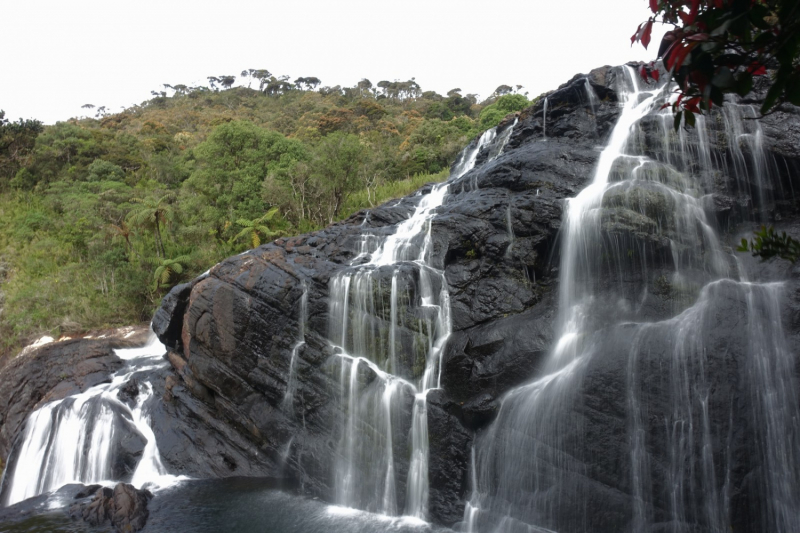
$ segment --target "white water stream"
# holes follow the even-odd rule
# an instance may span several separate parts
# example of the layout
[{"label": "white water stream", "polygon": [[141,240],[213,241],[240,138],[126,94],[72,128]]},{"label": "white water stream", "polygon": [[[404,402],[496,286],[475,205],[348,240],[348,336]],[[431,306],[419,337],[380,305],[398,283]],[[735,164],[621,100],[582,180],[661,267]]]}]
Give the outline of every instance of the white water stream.
[{"label": "white water stream", "polygon": [[[730,252],[724,250],[705,214],[700,176],[713,175],[721,169],[742,184],[756,182],[758,192],[769,177],[758,124],[742,120],[752,112],[744,106],[727,106],[723,111],[732,163],[712,160],[704,117],[698,117],[695,144],[689,144],[686,131],[673,132],[671,113],[662,112],[663,136],[648,157],[640,149],[647,144],[639,123],[664,100],[663,86],[643,88],[631,68],[620,71],[621,115],[600,158],[592,182],[566,205],[562,233],[558,321],[555,342],[540,377],[505,394],[497,419],[476,438],[471,475],[471,496],[465,507],[463,527],[470,532],[516,533],[589,531],[606,510],[590,509],[595,492],[605,490],[584,479],[595,465],[581,455],[580,393],[586,372],[598,360],[615,357],[616,343],[627,346],[630,483],[634,501],[629,531],[688,532],[701,523],[704,532],[729,532],[732,509],[726,467],[712,452],[723,436],[712,422],[712,375],[706,371],[714,341],[715,312],[731,302],[747,302],[729,313],[741,313],[741,327],[748,331],[745,362],[753,407],[760,463],[767,471],[757,481],[770,509],[763,521],[764,531],[800,531],[800,409],[793,379],[793,357],[785,347],[780,312],[781,284],[757,284],[730,278],[737,275]],[[668,453],[667,464],[656,464],[652,453],[653,412],[647,414],[641,369],[652,353],[662,354],[669,409],[660,425]],[[678,313],[671,319],[640,323],[637,308],[648,298],[648,293],[633,293],[627,280],[646,275],[654,265],[666,274],[656,280],[675,296]],[[624,227],[632,228],[640,237],[625,238]],[[755,208],[765,200],[753,192]],[[681,309],[679,305],[694,295],[694,301]],[[597,100],[589,98],[593,113]]]},{"label": "white water stream", "polygon": [[427,519],[429,492],[429,456],[427,406],[427,392],[440,386],[442,353],[451,331],[449,292],[441,266],[433,264],[431,226],[437,210],[444,202],[451,182],[472,169],[480,152],[487,149],[487,161],[498,157],[511,135],[512,125],[498,135],[494,129],[486,131],[475,145],[464,150],[446,183],[434,185],[430,192],[422,197],[413,214],[398,226],[394,233],[382,239],[364,234],[361,253],[354,262],[367,261],[344,271],[330,281],[329,339],[340,353],[340,394],[343,404],[342,432],[339,444],[339,459],[335,468],[336,500],[340,506],[364,509],[388,515],[402,514],[421,520]]},{"label": "white water stream", "polygon": [[307,317],[308,297],[308,288],[304,281],[303,286],[303,292],[300,301],[298,321],[299,326],[298,339],[292,349],[287,382],[287,389],[282,404],[283,409],[291,416],[294,414],[294,397],[297,387],[297,365],[298,353],[305,344],[305,334]]},{"label": "white water stream", "polygon": [[131,407],[119,399],[117,394],[126,383],[137,375],[166,365],[163,355],[166,350],[152,332],[145,347],[114,350],[127,364],[114,375],[110,383],[99,384],[82,393],[43,405],[30,415],[26,423],[19,450],[13,450],[9,465],[10,470],[5,473],[4,505],[10,505],[31,497],[55,490],[68,483],[98,484],[113,485],[120,480],[113,478],[114,463],[120,460],[121,439],[143,439],[145,445],[129,481],[137,487],[159,488],[170,485],[184,478],[169,475],[161,461],[155,437],[149,423],[147,404],[153,393],[151,384],[146,381],[140,382],[135,404]]}]

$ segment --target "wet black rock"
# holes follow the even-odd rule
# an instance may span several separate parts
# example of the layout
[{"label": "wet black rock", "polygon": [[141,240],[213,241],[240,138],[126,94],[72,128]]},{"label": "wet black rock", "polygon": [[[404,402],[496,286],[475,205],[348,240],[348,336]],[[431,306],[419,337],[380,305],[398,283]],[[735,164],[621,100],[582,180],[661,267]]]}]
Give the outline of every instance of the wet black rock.
[{"label": "wet black rock", "polygon": [[[105,487],[98,488],[91,500],[77,503],[70,508],[70,514],[73,519],[80,520],[91,526],[98,527],[111,525],[114,531],[120,533],[135,533],[145,527],[149,514],[147,506],[152,494],[146,490],[140,490],[128,484],[120,483],[113,488]],[[82,492],[75,497],[81,497]]]},{"label": "wet black rock", "polygon": [[[170,369],[162,370],[155,388],[159,401],[152,416],[163,459],[172,471],[201,477],[264,476],[294,484],[302,491],[332,501],[344,409],[336,399],[341,373],[329,343],[329,281],[359,257],[365,245],[390,233],[411,214],[420,197],[412,196],[358,214],[320,231],[267,244],[214,266],[208,274],[172,290],[154,318],[154,330],[169,348]],[[540,375],[552,345],[558,310],[559,242],[565,201],[587,186],[621,109],[615,89],[620,71],[605,67],[575,78],[503,124],[501,129],[518,119],[503,154],[495,159],[479,153],[477,167],[451,183],[448,196],[432,222],[433,265],[444,271],[450,294],[452,334],[443,353],[441,388],[428,393],[428,428],[430,447],[429,517],[442,524],[460,521],[468,491],[471,441],[498,416],[504,393]],[[599,264],[598,305],[592,325],[607,357],[598,357],[587,371],[574,416],[580,421],[581,459],[588,466],[577,481],[586,499],[559,509],[566,516],[586,516],[597,531],[618,531],[629,526],[631,506],[625,371],[625,328],[607,330],[623,318],[650,322],[674,316],[696,299],[703,269],[686,271],[684,285],[676,284],[670,274],[678,228],[671,200],[658,188],[640,182],[629,190],[610,193],[599,210],[601,225],[597,245],[615,246],[628,253],[630,265]],[[702,172],[697,195],[703,196],[708,221],[725,239],[738,238],[739,224],[755,215],[791,223],[797,210],[788,192],[800,169],[800,116],[792,107],[763,120],[764,143],[778,183],[756,183],[733,179],[737,142],[730,143],[721,114],[708,120],[711,158],[722,163],[722,171]],[[667,135],[675,143],[662,117],[648,117],[639,124],[638,146],[655,159],[665,180],[681,179],[678,160],[656,152],[653,135]],[[660,345],[654,341],[651,358],[643,363],[643,395],[655,414],[666,408],[662,401],[648,396],[648,385],[659,376]],[[304,289],[308,299],[304,344],[296,350],[296,390],[287,404],[291,355],[300,338],[300,310]],[[723,369],[717,388],[722,402],[742,397],[717,356],[710,361]],[[732,497],[752,511],[746,478],[759,475],[743,466]],[[399,503],[401,507],[408,463],[402,446],[396,450]],[[734,519],[741,532],[755,524],[757,512]],[[636,161],[618,161],[611,178],[628,171]],[[682,146],[690,153],[700,153],[698,141],[690,135]],[[800,336],[800,318],[786,326],[790,340]],[[365,366],[357,378],[365,384],[376,377]],[[774,279],[797,278],[796,272],[774,272]],[[414,361],[404,361],[402,372],[414,374]],[[408,330],[398,333],[401,344],[413,338]],[[663,472],[655,470],[653,483],[664,484]],[[725,321],[713,335],[726,336]],[[757,270],[767,280],[771,266]],[[405,319],[420,320],[418,308]],[[653,457],[663,457],[667,450],[654,449]],[[659,514],[665,502],[651,502]],[[800,317],[790,305],[786,316]],[[722,432],[727,421],[713,421]],[[385,326],[386,317],[378,316],[378,327]]]},{"label": "wet black rock", "polygon": [[139,394],[139,384],[137,378],[131,378],[124,386],[120,388],[117,394],[119,399],[127,404],[131,406],[134,405]]},{"label": "wet black rock", "polygon": [[[333,465],[337,461],[338,423],[343,414],[332,393],[338,389],[338,375],[331,366],[328,332],[328,281],[360,253],[364,230],[377,237],[394,232],[393,226],[408,217],[419,199],[417,195],[367,211],[319,232],[274,242],[218,264],[205,276],[172,290],[155,316],[154,328],[164,343],[176,350],[169,355],[175,374],[165,377],[164,404],[153,418],[164,461],[179,471],[199,475],[264,475],[295,480],[305,491],[330,500],[333,496]],[[613,87],[614,74],[606,69],[586,79],[577,78],[549,96],[547,123],[542,123],[543,102],[520,114],[504,154],[455,180],[433,224],[434,265],[444,269],[451,296],[453,335],[444,355],[442,390],[430,393],[429,436],[432,448],[430,513],[438,522],[450,524],[460,519],[466,490],[470,432],[492,420],[502,393],[534,375],[551,339],[556,271],[552,255],[561,223],[563,198],[575,195],[590,179],[602,146],[619,112]],[[299,305],[304,285],[308,291],[308,312],[305,343],[298,355],[294,405],[284,406],[291,350],[298,340]],[[398,494],[404,494],[405,465],[398,461]],[[587,85],[601,96],[596,104],[589,105]],[[169,422],[173,416],[182,419],[177,425]],[[200,460],[191,460],[195,449]]]}]

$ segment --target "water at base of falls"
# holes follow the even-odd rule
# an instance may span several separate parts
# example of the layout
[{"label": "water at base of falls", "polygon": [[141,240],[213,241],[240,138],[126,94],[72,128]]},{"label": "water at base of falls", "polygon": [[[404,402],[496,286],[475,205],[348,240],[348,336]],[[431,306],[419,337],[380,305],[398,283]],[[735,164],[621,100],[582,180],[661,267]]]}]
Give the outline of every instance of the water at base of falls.
[{"label": "water at base of falls", "polygon": [[334,474],[336,502],[340,505],[393,516],[401,514],[423,520],[427,518],[429,493],[427,411],[427,392],[440,386],[442,353],[451,331],[449,293],[441,265],[436,265],[432,256],[431,224],[437,209],[443,204],[451,182],[472,170],[481,151],[485,150],[487,161],[500,155],[512,132],[512,124],[498,135],[494,128],[485,132],[475,144],[462,152],[447,182],[433,186],[432,190],[421,198],[413,214],[398,226],[394,234],[381,238],[368,234],[363,235],[362,250],[352,266],[340,273],[330,281],[329,340],[338,352],[339,394],[342,407],[341,431]]},{"label": "water at base of falls", "polygon": [[[127,364],[113,376],[111,382],[98,385],[79,394],[46,404],[35,411],[28,418],[21,440],[10,456],[3,482],[3,505],[11,505],[31,497],[54,490],[68,483],[101,484],[113,484],[124,479],[139,488],[145,486],[152,488],[167,486],[184,478],[169,475],[161,461],[154,434],[149,425],[148,404],[153,395],[152,385],[144,379],[138,382],[138,394],[133,406],[121,401],[118,395],[121,388],[132,379],[167,364],[162,357],[166,350],[152,332],[145,347],[114,350]],[[126,448],[141,445],[140,459],[132,465]],[[126,475],[128,469],[133,469],[132,475]]]},{"label": "water at base of falls", "polygon": [[[764,202],[761,185],[769,179],[758,123],[741,120],[751,114],[746,107],[728,106],[720,113],[727,126],[729,161],[715,161],[710,154],[704,117],[700,117],[690,145],[685,131],[673,132],[671,113],[658,114],[655,107],[665,98],[663,87],[641,87],[631,68],[617,70],[622,111],[589,185],[566,205],[562,228],[559,307],[555,342],[540,377],[505,394],[494,422],[475,436],[469,494],[461,529],[472,533],[571,532],[618,530],[639,532],[720,533],[731,531],[732,516],[746,506],[732,484],[742,449],[752,450],[754,471],[748,478],[753,497],[760,498],[762,531],[800,531],[800,410],[793,357],[784,341],[780,313],[781,283],[760,284],[743,281],[731,253],[720,244],[712,223],[706,219],[701,175],[714,175],[721,163],[725,173],[744,184],[755,183],[755,208]],[[673,309],[654,304],[647,287],[653,283],[672,292]]]},{"label": "water at base of falls", "polygon": [[[343,507],[332,506],[320,501],[290,494],[273,481],[256,478],[227,478],[220,479],[190,480],[156,492],[148,504],[149,517],[142,533],[218,533],[222,532],[247,533],[327,533],[336,532],[359,533],[453,533],[450,529],[429,524],[413,518],[380,515]],[[31,514],[14,508],[7,511],[0,509],[0,529],[5,533],[90,533],[98,530],[70,518],[67,510],[75,501],[73,492],[65,489],[49,496],[36,507]]]}]

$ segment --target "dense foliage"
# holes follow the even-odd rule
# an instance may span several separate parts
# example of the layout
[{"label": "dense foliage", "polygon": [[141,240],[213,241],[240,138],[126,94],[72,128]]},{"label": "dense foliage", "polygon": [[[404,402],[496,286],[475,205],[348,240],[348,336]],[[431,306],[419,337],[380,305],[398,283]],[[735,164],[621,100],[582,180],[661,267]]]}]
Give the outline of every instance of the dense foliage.
[{"label": "dense foliage", "polygon": [[[640,41],[646,48],[649,44],[653,23],[660,22],[670,25],[674,28],[666,34],[658,53],[676,83],[679,95],[673,106],[678,127],[682,118],[687,125],[694,125],[694,115],[715,105],[722,105],[726,93],[748,94],[753,86],[753,76],[766,75],[768,68],[772,71],[769,90],[762,104],[761,111],[763,115],[785,101],[800,106],[800,3],[796,0],[648,0],[654,15],[640,26],[631,38],[632,42]],[[657,71],[643,67],[642,74],[657,77]]]},{"label": "dense foliage", "polygon": [[354,212],[409,193],[429,181],[444,179],[455,156],[479,132],[498,123],[505,115],[530,105],[526,97],[503,85],[484,103],[456,88],[444,96],[431,91],[423,92],[415,80],[372,83],[365,79],[352,87],[325,87],[316,77],[302,77],[292,82],[260,68],[242,71],[245,86],[233,87],[237,76],[209,76],[209,87],[165,86],[165,91],[154,91],[152,99],[115,115],[89,104],[83,107],[96,115],[44,127],[39,121],[7,122],[0,113],[0,352],[9,353],[34,336],[46,332],[57,335],[148,320],[161,297],[174,284],[197,275],[225,257],[287,233],[311,231]]}]

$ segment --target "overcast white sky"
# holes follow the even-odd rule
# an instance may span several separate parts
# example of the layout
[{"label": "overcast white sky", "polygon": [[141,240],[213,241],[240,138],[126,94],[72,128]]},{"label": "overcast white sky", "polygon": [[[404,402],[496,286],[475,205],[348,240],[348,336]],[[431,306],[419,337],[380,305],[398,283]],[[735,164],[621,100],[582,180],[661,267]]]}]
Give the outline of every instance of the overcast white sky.
[{"label": "overcast white sky", "polygon": [[656,27],[649,52],[628,39],[649,13],[647,0],[402,0],[390,2],[379,0],[191,0],[0,0],[0,107],[10,119],[35,118],[49,124],[87,113],[80,106],[89,103],[115,111],[150,98],[150,90],[163,90],[162,84],[206,84],[206,75],[239,74],[244,68],[265,68],[277,75],[316,76],[326,85],[352,86],[364,76],[372,81],[416,78],[423,90],[434,90],[443,94],[455,87],[487,98],[499,84],[524,85],[531,97],[555,88],[576,74],[602,65],[652,59],[663,31]]}]

